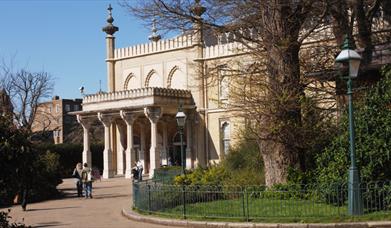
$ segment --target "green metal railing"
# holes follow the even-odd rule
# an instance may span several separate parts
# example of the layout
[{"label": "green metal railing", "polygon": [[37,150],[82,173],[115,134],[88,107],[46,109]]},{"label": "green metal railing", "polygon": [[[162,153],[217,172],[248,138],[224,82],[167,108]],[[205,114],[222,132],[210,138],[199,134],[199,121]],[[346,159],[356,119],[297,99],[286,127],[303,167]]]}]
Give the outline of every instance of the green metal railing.
[{"label": "green metal railing", "polygon": [[164,183],[168,184],[172,183],[175,177],[181,174],[181,168],[180,166],[176,167],[171,166],[169,169],[162,168],[160,169],[156,169],[154,173],[153,180],[157,180]]},{"label": "green metal railing", "polygon": [[[347,216],[347,184],[331,184],[327,186],[303,185],[297,185],[286,187],[267,188],[264,186],[251,186],[247,187],[231,186],[188,186],[168,185],[158,181],[133,182],[133,207],[143,212],[187,218],[187,217],[202,218],[237,218],[245,220],[260,218],[282,217],[287,218],[333,217],[336,216]],[[362,193],[364,213],[370,213],[378,211],[390,212],[391,206],[391,183],[389,182],[361,184],[360,189]]]}]

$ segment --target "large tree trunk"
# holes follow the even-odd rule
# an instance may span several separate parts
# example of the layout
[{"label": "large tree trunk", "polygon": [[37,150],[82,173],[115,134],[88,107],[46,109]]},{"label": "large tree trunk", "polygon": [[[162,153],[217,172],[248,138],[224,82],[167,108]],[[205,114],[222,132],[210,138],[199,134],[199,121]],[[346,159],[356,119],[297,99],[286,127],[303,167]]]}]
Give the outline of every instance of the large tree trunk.
[{"label": "large tree trunk", "polygon": [[292,8],[297,6],[282,3],[278,1],[271,8],[265,7],[263,13],[263,39],[268,58],[267,67],[268,80],[269,88],[268,87],[269,104],[264,116],[262,117],[264,125],[260,131],[261,136],[262,155],[264,159],[265,167],[266,185],[270,186],[277,183],[286,183],[287,177],[289,167],[297,166],[298,160],[297,140],[300,132],[301,120],[300,96],[302,95],[303,91],[300,81],[299,51],[301,45],[298,41],[299,33],[303,22],[303,18],[294,18],[297,20],[288,20],[285,15],[292,15]]},{"label": "large tree trunk", "polygon": [[282,183],[286,183],[288,175],[289,168],[297,164],[297,154],[293,153],[281,143],[278,143],[274,141],[263,141],[261,146],[263,146],[262,152],[261,152],[264,163],[265,173],[265,182],[266,186],[272,186],[276,184]]}]

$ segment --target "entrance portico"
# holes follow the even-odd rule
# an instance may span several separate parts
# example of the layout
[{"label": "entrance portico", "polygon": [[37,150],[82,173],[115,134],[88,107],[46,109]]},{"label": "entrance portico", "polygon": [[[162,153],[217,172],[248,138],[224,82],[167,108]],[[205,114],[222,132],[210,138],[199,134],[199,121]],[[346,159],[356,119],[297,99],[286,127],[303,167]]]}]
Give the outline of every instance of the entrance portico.
[{"label": "entrance portico", "polygon": [[[83,163],[86,162],[91,166],[91,153],[89,147],[89,135],[90,123],[94,120],[98,119],[102,124],[104,128],[103,178],[108,178],[112,177],[116,174],[121,175],[125,173],[126,178],[131,178],[131,168],[137,160],[144,161],[144,171],[152,177],[155,169],[163,165],[168,164],[167,150],[170,136],[176,134],[176,128],[175,115],[181,103],[188,114],[194,112],[195,106],[190,91],[184,90],[164,88],[155,88],[149,87],[145,88],[88,95],[83,98],[83,111],[76,112],[78,121],[82,125],[84,133],[83,136],[84,145],[83,154]],[[191,169],[192,150],[191,146],[187,146],[186,153],[187,167]],[[140,139],[140,154],[136,154],[134,147],[134,138],[137,134]],[[192,128],[187,123],[186,128],[186,141],[190,143],[192,132]],[[113,135],[113,131],[119,133]],[[149,149],[145,148],[149,144]],[[111,128],[117,128],[112,131]]]}]

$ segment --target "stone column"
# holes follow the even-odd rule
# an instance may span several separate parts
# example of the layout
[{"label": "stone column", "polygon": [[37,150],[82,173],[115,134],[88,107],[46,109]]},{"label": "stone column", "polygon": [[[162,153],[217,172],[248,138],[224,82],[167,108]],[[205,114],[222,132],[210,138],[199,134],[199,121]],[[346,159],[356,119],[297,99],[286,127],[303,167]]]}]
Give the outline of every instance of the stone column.
[{"label": "stone column", "polygon": [[162,165],[168,165],[168,157],[167,142],[167,124],[166,122],[162,122],[162,132],[163,130],[162,139],[162,148],[161,153]]},{"label": "stone column", "polygon": [[[187,122],[185,128],[186,126],[186,152],[185,150],[186,156],[186,167],[187,169],[191,169],[192,167],[192,157],[191,150],[192,144],[191,140],[192,138],[192,118],[188,118],[186,122]],[[190,115],[191,114],[187,113],[188,117],[190,117]]]},{"label": "stone column", "polygon": [[77,121],[82,125],[83,129],[83,145],[82,160],[82,164],[87,163],[89,167],[92,167],[91,156],[90,146],[89,131],[91,124],[91,123],[80,115],[77,115]]},{"label": "stone column", "polygon": [[121,117],[125,122],[127,126],[127,146],[125,154],[126,159],[126,163],[125,168],[126,166],[125,174],[125,178],[131,178],[131,171],[132,165],[136,162],[136,158],[134,149],[133,134],[133,124],[138,115],[130,113],[129,113],[122,110],[120,112]]},{"label": "stone column", "polygon": [[124,124],[121,122],[117,122],[116,126],[117,126],[119,134],[120,146],[121,147],[117,148],[117,175],[122,175],[124,174],[125,166],[124,156],[126,148],[125,146],[126,144],[126,135],[125,124]]},{"label": "stone column", "polygon": [[162,112],[160,107],[146,107],[148,108],[144,108],[144,112],[147,117],[150,121],[151,125],[151,141],[150,154],[150,158],[149,177],[151,178],[153,177],[154,171],[155,169],[160,167],[160,151],[157,150],[157,123],[159,119],[162,115]]},{"label": "stone column", "polygon": [[144,173],[148,172],[147,171],[146,168],[147,166],[145,158],[146,148],[145,150],[146,145],[145,136],[145,124],[144,120],[142,120],[139,125],[140,125],[140,144],[139,159],[140,161],[143,165],[144,169]]},{"label": "stone column", "polygon": [[104,145],[105,143],[103,154],[103,163],[104,161],[103,168],[103,178],[107,179],[113,177],[114,172],[112,168],[112,150],[110,140],[110,128],[112,121],[112,117],[106,115],[102,113],[98,113],[98,118],[102,123],[104,126]]}]

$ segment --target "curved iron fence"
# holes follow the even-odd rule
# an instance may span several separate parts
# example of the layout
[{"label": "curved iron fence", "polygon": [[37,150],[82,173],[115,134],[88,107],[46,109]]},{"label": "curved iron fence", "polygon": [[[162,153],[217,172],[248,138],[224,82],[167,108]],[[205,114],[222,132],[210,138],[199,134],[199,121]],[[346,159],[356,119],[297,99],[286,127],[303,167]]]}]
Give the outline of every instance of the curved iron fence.
[{"label": "curved iron fence", "polygon": [[[158,181],[133,182],[133,207],[143,212],[159,214],[178,217],[223,218],[237,218],[247,220],[261,218],[282,217],[291,218],[334,217],[347,216],[347,184],[331,184],[327,186],[305,185],[297,185],[269,188],[262,186],[250,186],[246,187],[234,186],[188,186],[168,185]],[[361,184],[361,192],[363,200],[364,213],[370,213],[379,211],[390,212],[391,206],[391,182],[381,182],[377,183]]]}]

